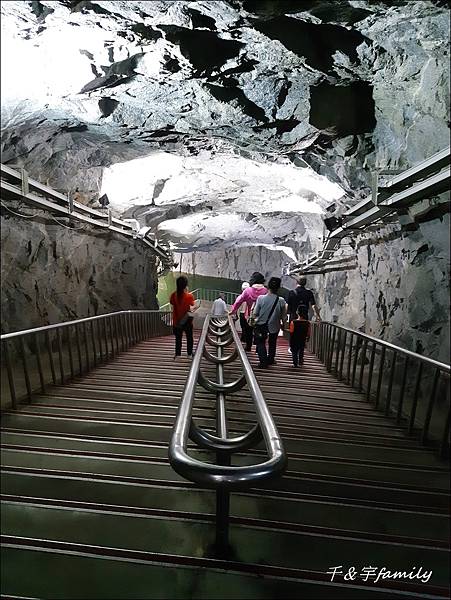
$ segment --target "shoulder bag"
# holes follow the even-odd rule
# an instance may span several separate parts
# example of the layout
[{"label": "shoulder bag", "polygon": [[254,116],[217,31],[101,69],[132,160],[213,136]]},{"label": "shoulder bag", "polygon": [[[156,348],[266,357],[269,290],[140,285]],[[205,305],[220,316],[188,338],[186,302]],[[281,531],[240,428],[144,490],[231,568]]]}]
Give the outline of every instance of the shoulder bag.
[{"label": "shoulder bag", "polygon": [[276,307],[279,302],[279,296],[277,296],[265,323],[259,324],[254,325],[254,344],[260,343],[265,341],[268,335],[269,331],[268,327],[268,323]]}]

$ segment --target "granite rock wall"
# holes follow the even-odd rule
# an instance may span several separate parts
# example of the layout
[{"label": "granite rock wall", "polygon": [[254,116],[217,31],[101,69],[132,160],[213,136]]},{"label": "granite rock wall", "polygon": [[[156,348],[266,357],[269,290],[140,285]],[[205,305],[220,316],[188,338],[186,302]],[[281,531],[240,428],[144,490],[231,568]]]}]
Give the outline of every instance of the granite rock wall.
[{"label": "granite rock wall", "polygon": [[421,224],[415,232],[402,232],[398,226],[391,226],[379,231],[376,239],[373,235],[361,236],[356,245],[357,259],[357,269],[311,276],[308,285],[315,291],[323,320],[336,320],[340,323],[394,343],[408,349],[445,362],[449,362],[450,343],[449,332],[449,214]]},{"label": "granite rock wall", "polygon": [[[218,277],[246,282],[254,271],[262,272],[267,279],[272,276],[282,276],[283,268],[289,259],[283,251],[270,250],[263,246],[250,246],[248,247],[205,252],[197,252],[176,254],[176,261],[181,261],[183,271],[189,273],[211,277]],[[287,277],[290,288],[293,282]]]},{"label": "granite rock wall", "polygon": [[2,249],[2,332],[8,332],[126,309],[157,309],[156,297],[157,279],[154,255],[138,241],[130,240],[111,232],[98,232],[87,226],[77,229],[70,229],[52,221],[42,215],[30,220],[3,215],[1,231]]}]

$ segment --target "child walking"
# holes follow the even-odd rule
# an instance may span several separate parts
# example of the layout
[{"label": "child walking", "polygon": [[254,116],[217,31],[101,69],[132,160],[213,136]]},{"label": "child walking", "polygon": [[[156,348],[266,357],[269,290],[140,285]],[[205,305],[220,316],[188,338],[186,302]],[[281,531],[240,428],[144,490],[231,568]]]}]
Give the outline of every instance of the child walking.
[{"label": "child walking", "polygon": [[298,307],[296,313],[297,318],[290,322],[290,346],[294,368],[304,363],[304,355],[305,343],[310,339],[311,326],[308,320],[308,307],[301,303]]}]

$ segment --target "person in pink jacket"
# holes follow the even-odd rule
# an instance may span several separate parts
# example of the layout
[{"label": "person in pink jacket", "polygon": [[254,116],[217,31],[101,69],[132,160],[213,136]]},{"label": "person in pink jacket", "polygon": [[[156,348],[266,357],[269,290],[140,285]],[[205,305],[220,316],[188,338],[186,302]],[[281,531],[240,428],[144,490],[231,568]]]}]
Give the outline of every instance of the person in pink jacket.
[{"label": "person in pink jacket", "polygon": [[245,303],[244,319],[242,322],[242,328],[244,324],[244,332],[243,330],[246,351],[251,351],[253,339],[253,328],[248,325],[247,321],[251,313],[253,307],[258,297],[267,293],[267,289],[264,284],[265,280],[264,275],[258,272],[254,272],[249,280],[250,286],[246,288],[231,307],[230,314],[235,315],[240,306]]}]

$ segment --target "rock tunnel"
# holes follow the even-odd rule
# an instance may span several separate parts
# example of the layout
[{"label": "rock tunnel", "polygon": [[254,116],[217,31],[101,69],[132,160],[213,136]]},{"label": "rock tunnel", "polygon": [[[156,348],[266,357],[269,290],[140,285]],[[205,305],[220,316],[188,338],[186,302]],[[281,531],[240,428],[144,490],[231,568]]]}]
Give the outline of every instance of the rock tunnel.
[{"label": "rock tunnel", "polygon": [[186,274],[192,287],[237,294],[254,271],[281,278],[283,295],[295,288],[297,277],[306,277],[325,322],[336,323],[436,361],[449,362],[449,125],[449,7],[439,0],[390,1],[320,0],[152,0],[21,1],[1,2],[2,335],[123,310],[155,310],[167,303],[178,275]]},{"label": "rock tunnel", "polygon": [[[405,171],[449,145],[447,9],[438,2],[357,3],[343,2],[223,2],[198,4],[187,2],[6,2],[2,9],[2,161],[65,194],[79,196],[85,204],[98,208],[98,197],[107,192],[114,217],[138,220],[139,227],[148,227],[170,249],[179,268],[193,275],[231,280],[235,287],[255,270],[281,275],[321,251],[325,235],[324,218],[341,214],[371,193],[376,171]],[[334,257],[353,256],[352,269],[311,275],[310,284],[320,297],[324,315],[411,348],[425,348],[430,356],[445,358],[449,351],[447,298],[448,212],[413,207],[369,230],[357,229],[344,238]],[[109,240],[69,222],[59,225],[40,212],[39,219],[21,218],[2,205],[4,331],[52,322],[60,318],[81,317],[128,306],[155,306],[158,280],[153,258],[113,237]],[[433,194],[421,202],[434,206],[440,202]],[[296,282],[285,275],[284,284],[289,290]],[[171,284],[160,280],[160,291]],[[414,20],[405,21],[412,9]]]}]

